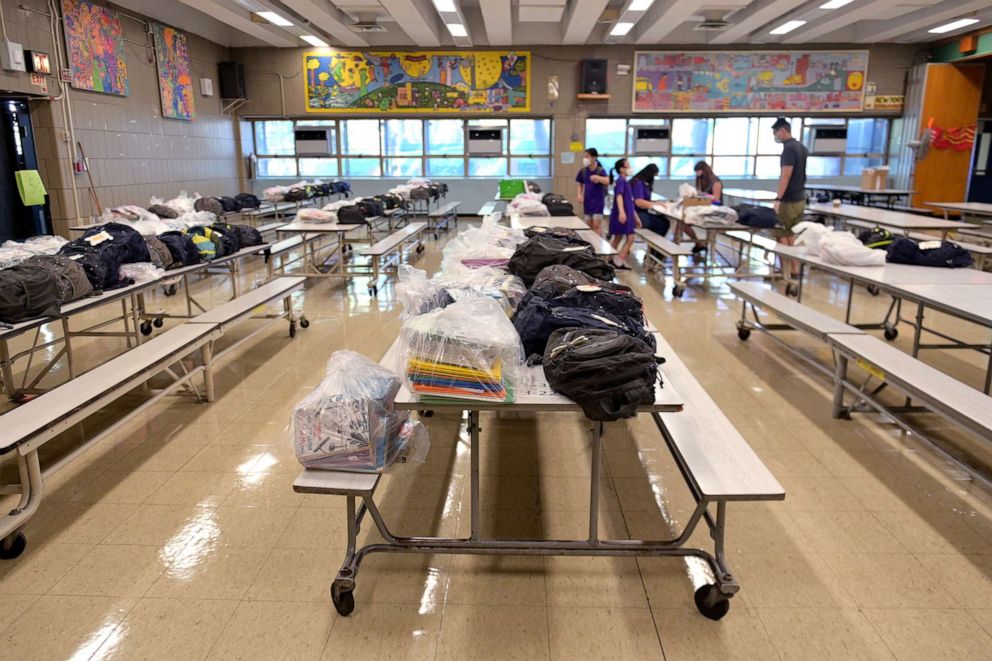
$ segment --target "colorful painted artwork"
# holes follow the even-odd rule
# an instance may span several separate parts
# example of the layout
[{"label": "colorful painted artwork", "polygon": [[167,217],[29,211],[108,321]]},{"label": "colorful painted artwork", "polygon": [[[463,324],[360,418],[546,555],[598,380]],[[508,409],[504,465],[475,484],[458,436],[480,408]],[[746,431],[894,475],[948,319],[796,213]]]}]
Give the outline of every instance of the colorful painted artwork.
[{"label": "colorful painted artwork", "polygon": [[71,74],[71,85],[77,89],[127,96],[129,88],[122,30],[117,15],[108,9],[86,0],[62,0],[65,31]]},{"label": "colorful painted artwork", "polygon": [[868,63],[868,51],[706,51],[700,52],[640,51],[635,54],[633,112],[793,112],[862,111]]},{"label": "colorful painted artwork", "polygon": [[322,51],[307,52],[304,56],[305,89],[307,111],[316,113],[368,111],[394,112],[528,112],[530,108],[530,52],[513,51],[407,52]]},{"label": "colorful painted artwork", "polygon": [[175,119],[192,120],[194,116],[194,100],[193,83],[188,46],[188,38],[186,33],[164,25],[152,23],[153,30],[163,117]]}]

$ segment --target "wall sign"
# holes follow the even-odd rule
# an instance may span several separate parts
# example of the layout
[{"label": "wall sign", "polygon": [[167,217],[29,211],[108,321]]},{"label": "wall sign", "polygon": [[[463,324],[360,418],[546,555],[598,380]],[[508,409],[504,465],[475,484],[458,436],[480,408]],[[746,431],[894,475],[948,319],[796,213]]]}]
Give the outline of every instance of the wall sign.
[{"label": "wall sign", "polygon": [[30,50],[25,52],[25,58],[29,73],[47,75],[51,75],[51,64],[49,54],[44,52]]},{"label": "wall sign", "polygon": [[868,63],[868,51],[637,51],[635,55],[633,112],[751,112],[774,111],[791,112],[862,111]]},{"label": "wall sign", "polygon": [[528,112],[530,108],[530,53],[525,51],[427,51],[407,52],[385,51],[335,51],[323,49],[305,53],[303,57],[306,104],[307,112],[320,113],[347,112],[440,112],[459,113],[482,112]]},{"label": "wall sign", "polygon": [[71,70],[71,85],[77,89],[127,96],[129,88],[122,30],[117,15],[108,9],[86,0],[62,0],[66,42]]}]

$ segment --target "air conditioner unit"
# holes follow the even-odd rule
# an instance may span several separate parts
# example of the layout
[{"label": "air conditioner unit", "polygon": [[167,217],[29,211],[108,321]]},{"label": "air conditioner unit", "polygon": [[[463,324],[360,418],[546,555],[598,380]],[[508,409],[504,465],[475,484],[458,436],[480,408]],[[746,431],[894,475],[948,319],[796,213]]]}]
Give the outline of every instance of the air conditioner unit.
[{"label": "air conditioner unit", "polygon": [[333,130],[329,127],[308,127],[306,128],[298,128],[294,132],[296,155],[301,156],[327,156],[334,153]]},{"label": "air conditioner unit", "polygon": [[667,126],[657,126],[653,127],[635,127],[634,154],[648,154],[669,153],[671,141],[670,134],[670,128]]},{"label": "air conditioner unit", "polygon": [[810,152],[816,154],[841,154],[846,151],[847,139],[847,128],[843,126],[823,125],[825,126],[813,126],[809,127],[810,135]]},{"label": "air conditioner unit", "polygon": [[474,155],[502,155],[503,151],[503,128],[486,128],[484,129],[468,129],[468,153]]}]

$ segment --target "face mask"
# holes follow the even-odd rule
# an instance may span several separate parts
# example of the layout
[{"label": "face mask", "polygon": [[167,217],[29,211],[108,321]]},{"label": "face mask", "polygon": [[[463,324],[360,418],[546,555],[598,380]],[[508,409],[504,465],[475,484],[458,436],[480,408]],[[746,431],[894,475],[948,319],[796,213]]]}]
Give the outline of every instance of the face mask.
[{"label": "face mask", "polygon": [[774,137],[775,142],[780,144],[784,143],[784,141],[777,133]]},{"label": "face mask", "polygon": [[582,162],[585,167],[589,167],[593,161],[589,158],[587,157],[582,159]]}]

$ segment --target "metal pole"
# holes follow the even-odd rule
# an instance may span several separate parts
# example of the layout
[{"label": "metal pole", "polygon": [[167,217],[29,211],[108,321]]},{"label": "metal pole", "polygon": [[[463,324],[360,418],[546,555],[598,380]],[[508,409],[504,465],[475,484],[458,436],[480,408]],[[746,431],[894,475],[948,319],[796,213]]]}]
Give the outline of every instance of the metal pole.
[{"label": "metal pole", "polygon": [[591,473],[589,520],[589,542],[595,546],[598,542],[599,485],[601,476],[602,448],[602,438],[604,431],[604,422],[598,422],[593,430],[593,439]]}]

